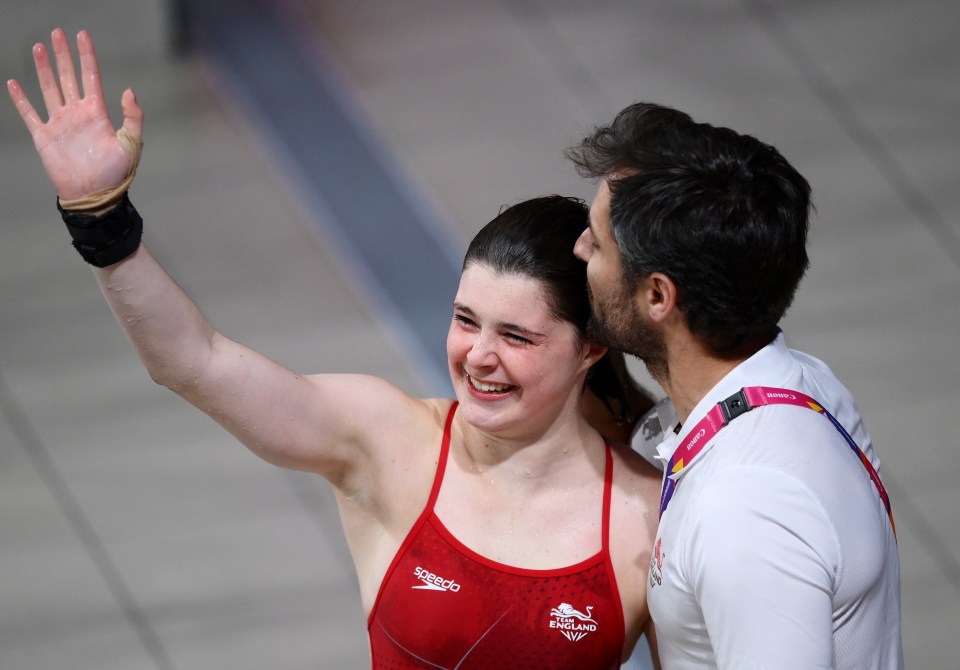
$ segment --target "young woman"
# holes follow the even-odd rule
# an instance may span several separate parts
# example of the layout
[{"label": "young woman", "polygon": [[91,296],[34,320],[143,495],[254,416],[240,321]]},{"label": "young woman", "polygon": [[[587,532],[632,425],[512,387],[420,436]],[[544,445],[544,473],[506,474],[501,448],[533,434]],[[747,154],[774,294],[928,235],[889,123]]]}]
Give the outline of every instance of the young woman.
[{"label": "young woman", "polygon": [[657,516],[659,474],[626,448],[608,444],[584,414],[588,406],[597,426],[644,409],[649,402],[641,393],[641,408],[603,348],[584,339],[589,310],[584,267],[571,252],[588,219],[583,203],[557,196],[528,201],[505,210],[476,236],[466,255],[447,342],[448,364],[457,399],[414,399],[381,379],[359,375],[299,375],[218,333],[139,241],[140,219],[125,195],[138,161],[143,115],[130,89],[122,95],[123,127],[115,133],[106,112],[92,40],[85,32],[78,36],[82,93],[62,30],[52,35],[57,74],[43,45],[34,46],[34,58],[49,119],[44,124],[15,80],[7,85],[59,196],[63,217],[82,256],[90,263],[108,303],[138,351],[151,377],[211,416],[260,457],[279,466],[316,472],[333,485],[367,613],[373,667],[412,668],[494,668],[616,668],[627,658],[648,621],[645,582]]}]

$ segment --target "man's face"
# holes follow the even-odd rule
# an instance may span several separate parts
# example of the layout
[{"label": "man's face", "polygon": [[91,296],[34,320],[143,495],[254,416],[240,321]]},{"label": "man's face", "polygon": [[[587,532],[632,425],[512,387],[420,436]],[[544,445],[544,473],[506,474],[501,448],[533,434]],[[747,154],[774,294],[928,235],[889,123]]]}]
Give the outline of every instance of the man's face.
[{"label": "man's face", "polygon": [[[624,278],[620,250],[613,236],[610,218],[611,194],[607,180],[600,183],[590,207],[589,226],[575,243],[574,254],[586,263],[592,313],[587,332],[588,338],[598,343],[637,356],[649,364],[663,358],[664,348],[660,334],[638,309],[636,293],[630,289]],[[642,281],[638,290],[643,287]]]}]

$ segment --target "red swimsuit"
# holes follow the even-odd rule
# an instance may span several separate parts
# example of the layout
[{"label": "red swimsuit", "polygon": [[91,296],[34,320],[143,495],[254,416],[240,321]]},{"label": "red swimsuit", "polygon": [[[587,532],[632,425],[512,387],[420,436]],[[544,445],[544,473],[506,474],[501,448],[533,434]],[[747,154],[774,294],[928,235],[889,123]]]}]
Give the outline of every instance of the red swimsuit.
[{"label": "red swimsuit", "polygon": [[386,574],[368,621],[373,669],[455,669],[526,668],[596,670],[618,669],[624,641],[624,619],[609,552],[609,524],[612,469],[612,459],[607,446],[602,519],[602,550],[593,557],[563,569],[534,570],[511,567],[486,559],[460,543],[442,524],[434,511],[449,451],[451,421],[457,406],[454,402],[447,418],[435,480],[427,505],[400,548]]}]

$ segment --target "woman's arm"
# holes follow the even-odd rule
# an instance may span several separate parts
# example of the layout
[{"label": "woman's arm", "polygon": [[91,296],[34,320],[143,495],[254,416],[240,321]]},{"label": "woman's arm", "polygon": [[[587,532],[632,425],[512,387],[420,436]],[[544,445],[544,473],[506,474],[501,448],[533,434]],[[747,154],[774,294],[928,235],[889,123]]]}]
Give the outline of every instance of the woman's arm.
[{"label": "woman's arm", "polygon": [[[198,309],[143,245],[130,258],[94,272],[108,304],[137,351],[152,380],[167,387],[216,420],[261,458],[280,466],[317,472],[339,487],[350,469],[361,465],[371,456],[370,449],[384,443],[375,436],[405,420],[408,426],[421,404],[380,379],[359,375],[300,375],[217,332]],[[379,408],[374,416],[368,416],[370,407]]]},{"label": "woman's arm", "polygon": [[[93,270],[107,302],[133,344],[151,377],[213,417],[262,458],[279,465],[318,472],[340,487],[371,462],[372,450],[396,443],[395,426],[405,425],[409,431],[419,417],[427,423],[435,418],[432,409],[381,380],[357,375],[301,376],[218,333],[195,305],[142,244],[127,258]],[[84,31],[77,38],[81,77],[78,82],[66,36],[59,28],[51,34],[56,70],[43,44],[35,45],[33,54],[48,119],[44,123],[15,80],[8,82],[8,91],[32,137],[45,169],[63,205],[83,201],[86,212],[99,213],[111,210],[135,172],[138,152],[130,150],[131,137],[138,149],[144,116],[131,89],[122,93],[123,129],[115,132],[106,110],[93,43]],[[90,205],[91,193],[101,202]]]}]

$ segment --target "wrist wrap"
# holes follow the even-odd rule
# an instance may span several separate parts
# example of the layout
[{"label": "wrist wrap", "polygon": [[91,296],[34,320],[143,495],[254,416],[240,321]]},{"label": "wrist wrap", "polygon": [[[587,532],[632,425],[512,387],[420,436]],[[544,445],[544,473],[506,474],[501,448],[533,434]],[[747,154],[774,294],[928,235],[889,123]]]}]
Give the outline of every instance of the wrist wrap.
[{"label": "wrist wrap", "polygon": [[76,212],[64,209],[58,199],[58,209],[73,239],[73,245],[87,263],[99,268],[103,268],[121,261],[133,254],[140,245],[142,233],[142,218],[129,200],[125,191],[116,205],[99,215]]}]

